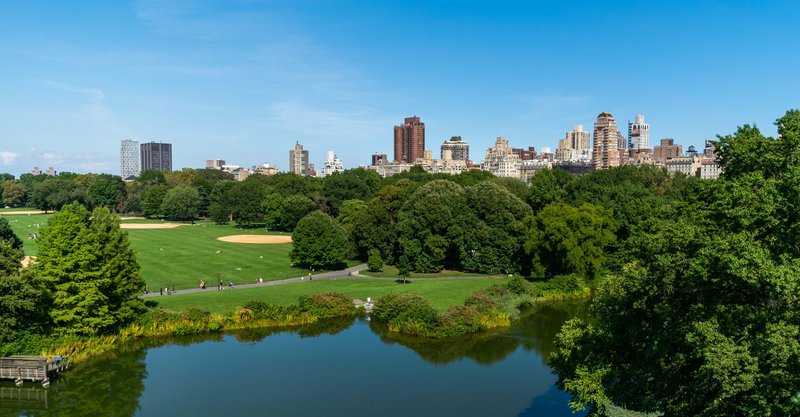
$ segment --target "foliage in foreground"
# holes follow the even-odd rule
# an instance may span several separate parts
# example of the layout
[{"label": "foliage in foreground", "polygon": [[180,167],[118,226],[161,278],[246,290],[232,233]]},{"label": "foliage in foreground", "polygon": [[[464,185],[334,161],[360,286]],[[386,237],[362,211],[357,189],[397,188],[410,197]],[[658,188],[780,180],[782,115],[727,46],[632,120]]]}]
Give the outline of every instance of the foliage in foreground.
[{"label": "foliage in foreground", "polygon": [[676,218],[651,219],[634,228],[615,256],[619,269],[600,286],[591,306],[592,320],[571,320],[557,337],[557,353],[551,357],[561,386],[572,394],[574,408],[590,407],[595,413],[606,413],[609,403],[668,416],[781,416],[800,415],[800,286],[800,263],[797,256],[800,239],[800,165],[800,111],[792,110],[778,121],[780,139],[763,137],[755,127],[743,126],[733,135],[719,138],[720,161],[726,174],[718,181],[704,184],[695,201],[678,211]]}]

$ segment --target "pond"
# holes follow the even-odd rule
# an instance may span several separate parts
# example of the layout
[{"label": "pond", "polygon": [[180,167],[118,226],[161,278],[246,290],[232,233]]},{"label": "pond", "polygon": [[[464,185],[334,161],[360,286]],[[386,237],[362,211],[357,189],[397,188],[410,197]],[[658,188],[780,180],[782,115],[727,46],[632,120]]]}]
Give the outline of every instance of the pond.
[{"label": "pond", "polygon": [[552,351],[554,337],[563,322],[582,311],[582,305],[562,303],[538,306],[526,312],[512,328],[497,333],[437,341],[390,335],[381,324],[361,318],[332,321],[289,330],[257,330],[199,337],[144,340],[76,367],[55,380],[48,391],[29,383],[20,388],[4,381],[0,387],[0,416],[175,416],[267,415],[274,416],[346,416],[361,415],[392,416],[483,417],[573,416],[567,404],[568,396],[554,386],[555,378],[544,360]]}]

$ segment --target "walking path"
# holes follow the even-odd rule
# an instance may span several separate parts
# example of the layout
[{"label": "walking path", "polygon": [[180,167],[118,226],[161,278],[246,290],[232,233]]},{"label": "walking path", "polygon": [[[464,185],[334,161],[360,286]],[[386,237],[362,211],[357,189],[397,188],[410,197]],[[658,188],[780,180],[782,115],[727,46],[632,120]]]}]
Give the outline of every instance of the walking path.
[{"label": "walking path", "polygon": [[[394,277],[373,277],[360,274],[357,272],[367,268],[367,264],[361,264],[345,269],[312,275],[313,280],[359,279],[394,281],[402,280],[402,278]],[[255,288],[259,287],[280,285],[299,282],[303,282],[309,278],[306,276],[300,277],[269,281],[265,281],[260,284],[255,283],[234,285],[235,287],[229,288],[224,284],[222,289],[226,290],[244,288]],[[413,278],[408,278],[407,281],[420,280],[428,281],[451,280],[497,279],[504,279],[506,276],[501,275],[497,276],[481,276],[469,277],[465,276],[451,277]],[[213,291],[217,291],[216,284],[211,284],[205,289],[196,288],[176,290],[172,295],[186,294]],[[142,298],[157,297],[163,295],[158,292],[150,292],[142,295]]]}]

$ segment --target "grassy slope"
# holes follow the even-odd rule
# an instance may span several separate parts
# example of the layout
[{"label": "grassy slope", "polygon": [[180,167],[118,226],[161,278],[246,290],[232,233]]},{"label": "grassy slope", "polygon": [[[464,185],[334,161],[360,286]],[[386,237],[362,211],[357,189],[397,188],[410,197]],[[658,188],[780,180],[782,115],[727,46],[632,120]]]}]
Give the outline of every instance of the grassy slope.
[{"label": "grassy slope", "polygon": [[435,309],[443,310],[452,305],[462,303],[466,297],[478,289],[505,282],[504,280],[486,279],[451,281],[413,281],[407,284],[399,284],[392,281],[363,279],[343,279],[339,280],[322,280],[248,289],[236,289],[219,291],[210,289],[203,293],[187,294],[150,298],[146,300],[157,302],[159,306],[169,310],[180,311],[192,308],[201,308],[224,314],[231,312],[235,308],[253,300],[260,300],[270,304],[286,305],[295,303],[299,296],[330,291],[342,293],[351,297],[365,300],[369,297],[375,298],[393,292],[401,293],[414,292],[428,297]]}]

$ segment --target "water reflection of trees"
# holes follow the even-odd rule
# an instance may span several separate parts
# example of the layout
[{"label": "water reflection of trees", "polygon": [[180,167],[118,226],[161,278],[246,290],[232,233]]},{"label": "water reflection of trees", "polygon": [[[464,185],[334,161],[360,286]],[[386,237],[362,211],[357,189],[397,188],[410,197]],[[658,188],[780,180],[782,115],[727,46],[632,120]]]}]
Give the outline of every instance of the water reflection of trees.
[{"label": "water reflection of trees", "polygon": [[550,303],[535,306],[525,311],[511,329],[503,332],[480,334],[448,339],[423,339],[389,332],[385,324],[375,320],[370,323],[370,327],[386,344],[399,344],[413,350],[429,363],[442,364],[467,358],[481,364],[488,365],[504,359],[521,347],[527,351],[536,351],[546,359],[553,350],[554,339],[564,321],[583,313],[585,303]]}]

